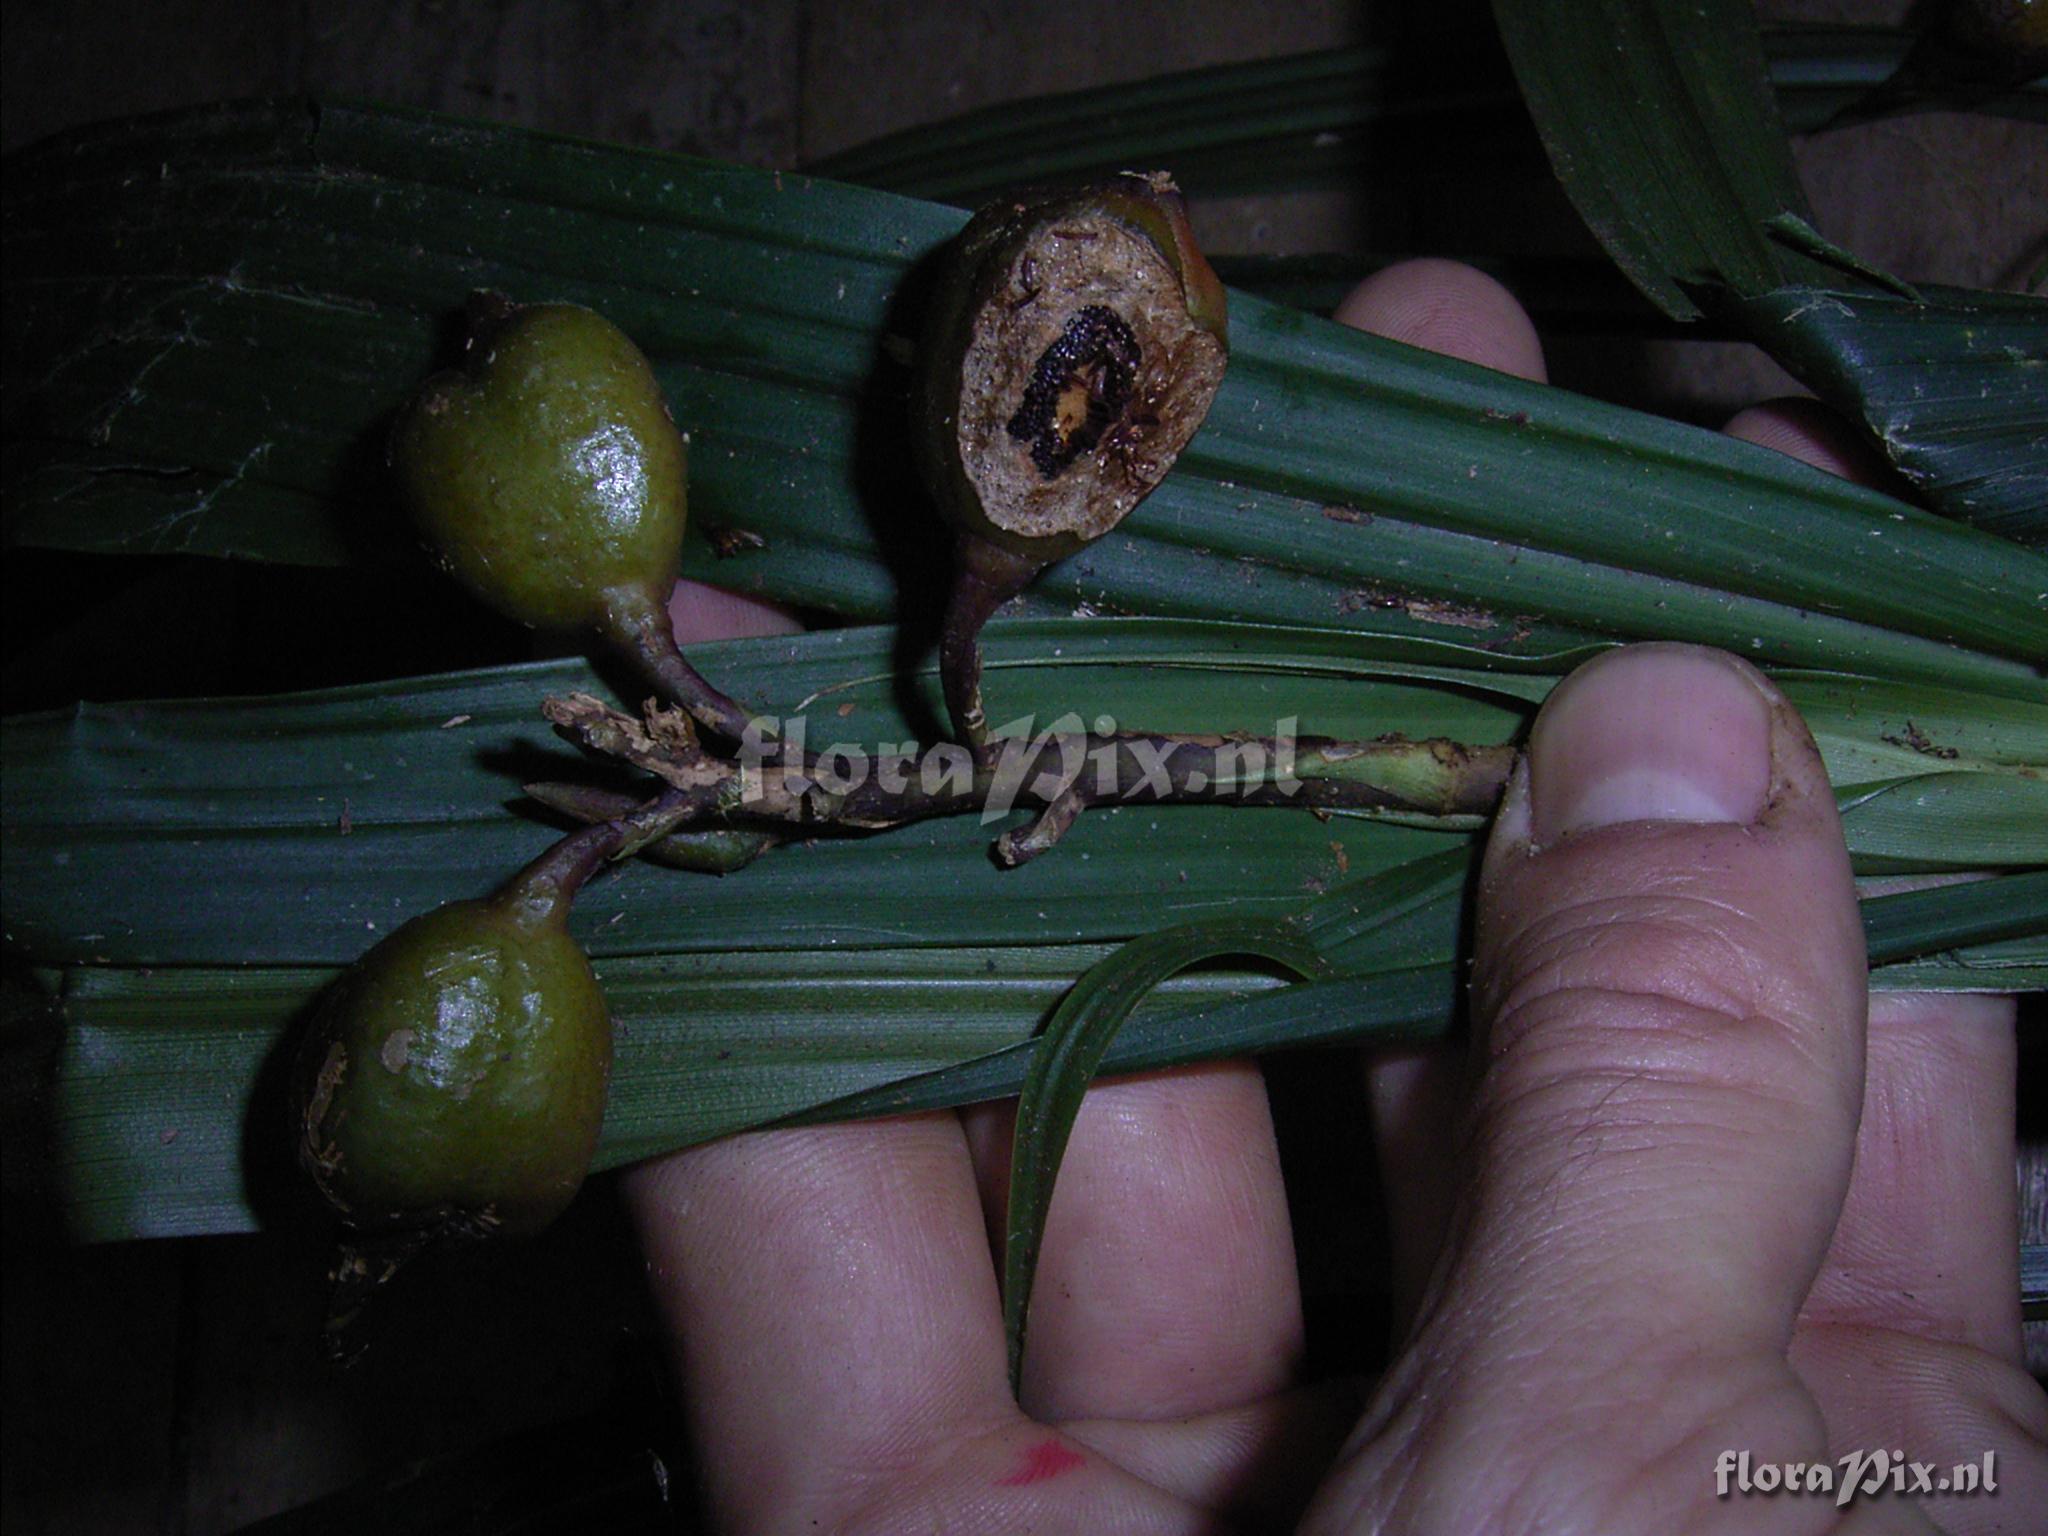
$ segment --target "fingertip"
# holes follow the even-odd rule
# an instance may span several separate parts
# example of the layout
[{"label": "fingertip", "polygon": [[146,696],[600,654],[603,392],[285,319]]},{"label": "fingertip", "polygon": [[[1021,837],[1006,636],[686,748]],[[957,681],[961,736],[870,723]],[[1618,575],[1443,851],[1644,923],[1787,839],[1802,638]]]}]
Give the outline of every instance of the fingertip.
[{"label": "fingertip", "polygon": [[1868,487],[1904,496],[1909,489],[1875,446],[1855,426],[1820,401],[1804,397],[1783,397],[1744,408],[1723,426],[1724,434],[1790,456],[1818,469]]},{"label": "fingertip", "polygon": [[678,580],[670,596],[667,607],[678,645],[724,639],[754,637],[801,632],[804,622],[791,610],[781,604],[689,580]]},{"label": "fingertip", "polygon": [[1339,323],[1535,382],[1548,381],[1542,348],[1533,323],[1515,297],[1496,279],[1463,263],[1437,258],[1422,258],[1394,264],[1365,279],[1346,296],[1333,315]]},{"label": "fingertip", "polygon": [[1528,774],[1533,836],[1540,846],[1570,833],[1634,820],[1749,824],[1762,812],[1772,783],[1774,692],[1754,669],[1720,651],[1680,644],[1643,644],[1605,653],[1577,670],[1551,693],[1531,730]]}]

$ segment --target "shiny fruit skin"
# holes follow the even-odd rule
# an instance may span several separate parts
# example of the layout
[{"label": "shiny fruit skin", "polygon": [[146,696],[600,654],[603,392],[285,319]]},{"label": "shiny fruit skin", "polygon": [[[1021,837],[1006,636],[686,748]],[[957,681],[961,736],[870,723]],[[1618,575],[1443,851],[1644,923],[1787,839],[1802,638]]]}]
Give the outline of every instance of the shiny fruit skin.
[{"label": "shiny fruit skin", "polygon": [[532,627],[569,630],[602,623],[622,592],[665,599],[675,579],[686,520],[685,449],[645,357],[616,326],[591,310],[562,303],[521,307],[475,339],[464,367],[432,378],[405,409],[394,430],[390,458],[414,517],[440,562],[458,581],[495,609]]},{"label": "shiny fruit skin", "polygon": [[603,1115],[613,1045],[608,1011],[590,962],[564,927],[560,907],[504,897],[450,904],[412,920],[372,948],[323,1000],[299,1056],[300,1158],[344,1221],[362,1230],[394,1230],[461,1222],[489,1232],[528,1233],[544,1227],[571,1202],[591,1161]]}]

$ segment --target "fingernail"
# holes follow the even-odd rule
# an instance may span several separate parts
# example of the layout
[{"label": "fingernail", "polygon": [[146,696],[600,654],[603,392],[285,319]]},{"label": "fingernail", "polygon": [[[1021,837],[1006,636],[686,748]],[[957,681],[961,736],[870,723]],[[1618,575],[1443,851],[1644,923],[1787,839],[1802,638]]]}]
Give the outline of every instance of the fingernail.
[{"label": "fingernail", "polygon": [[1748,824],[1761,815],[1770,786],[1772,709],[1761,678],[1734,658],[1712,650],[1677,644],[1646,644],[1609,652],[1573,673],[1549,696],[1532,729],[1528,753],[1533,836],[1539,846],[1576,831],[1636,821]]}]

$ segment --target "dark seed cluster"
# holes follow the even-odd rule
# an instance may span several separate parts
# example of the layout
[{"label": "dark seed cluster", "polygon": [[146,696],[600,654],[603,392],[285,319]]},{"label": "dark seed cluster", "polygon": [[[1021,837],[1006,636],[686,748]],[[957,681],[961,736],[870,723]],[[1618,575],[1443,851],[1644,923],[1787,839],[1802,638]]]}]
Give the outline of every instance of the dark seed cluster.
[{"label": "dark seed cluster", "polygon": [[1059,338],[1039,356],[1019,408],[1006,425],[1010,437],[1031,445],[1031,459],[1044,479],[1051,480],[1098,443],[1128,402],[1142,353],[1135,334],[1110,308],[1091,304],[1074,313]]}]

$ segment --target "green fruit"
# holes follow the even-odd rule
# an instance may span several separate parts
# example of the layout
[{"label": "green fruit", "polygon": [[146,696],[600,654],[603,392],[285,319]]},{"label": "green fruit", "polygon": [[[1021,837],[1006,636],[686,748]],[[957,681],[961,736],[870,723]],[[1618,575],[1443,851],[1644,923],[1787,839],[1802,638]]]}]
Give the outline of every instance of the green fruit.
[{"label": "green fruit", "polygon": [[321,1002],[298,1058],[299,1157],[327,1199],[350,1226],[371,1231],[448,1228],[519,1234],[540,1230],[571,1202],[591,1162],[604,1110],[613,1041],[606,1003],[588,960],[566,929],[567,894],[555,886],[521,879],[490,900],[455,902],[412,920],[371,949]]},{"label": "green fruit", "polygon": [[461,368],[432,378],[404,410],[395,429],[390,457],[416,521],[443,566],[482,601],[519,622],[548,629],[612,628],[622,611],[665,602],[677,574],[686,519],[685,450],[646,358],[615,325],[593,311],[565,303],[509,309],[485,322]]},{"label": "green fruit", "polygon": [[417,523],[442,566],[481,600],[519,622],[538,628],[594,630],[634,664],[657,690],[715,733],[738,741],[751,721],[748,711],[707,682],[677,651],[667,605],[676,583],[686,519],[685,450],[647,359],[617,327],[591,310],[561,303],[521,307],[489,294],[476,300],[475,333],[463,368],[432,377],[401,413],[391,438],[391,463]]}]

